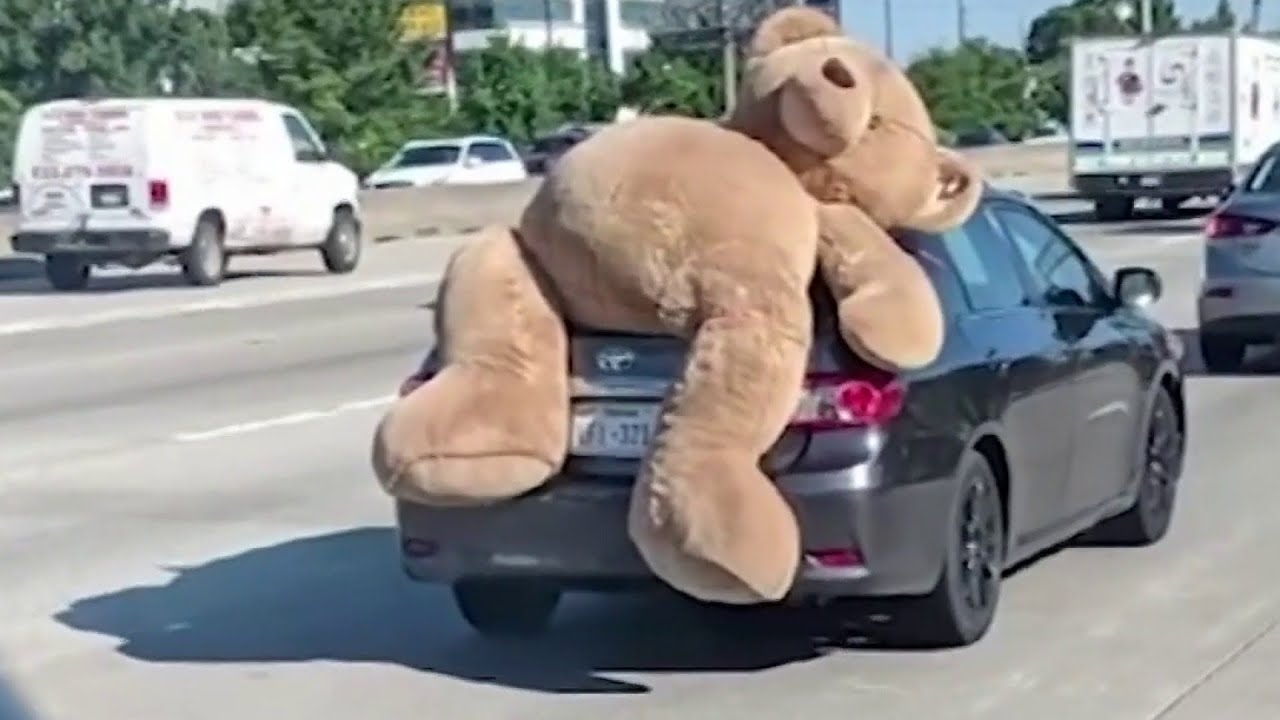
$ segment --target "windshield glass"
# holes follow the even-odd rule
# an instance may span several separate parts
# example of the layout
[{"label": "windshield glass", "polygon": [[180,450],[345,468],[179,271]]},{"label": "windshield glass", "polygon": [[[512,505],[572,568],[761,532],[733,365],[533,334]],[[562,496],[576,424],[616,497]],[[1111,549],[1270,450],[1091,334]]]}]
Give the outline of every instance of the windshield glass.
[{"label": "windshield glass", "polygon": [[426,145],[409,147],[400,151],[392,161],[391,166],[398,168],[432,166],[451,165],[457,162],[461,152],[459,145]]}]

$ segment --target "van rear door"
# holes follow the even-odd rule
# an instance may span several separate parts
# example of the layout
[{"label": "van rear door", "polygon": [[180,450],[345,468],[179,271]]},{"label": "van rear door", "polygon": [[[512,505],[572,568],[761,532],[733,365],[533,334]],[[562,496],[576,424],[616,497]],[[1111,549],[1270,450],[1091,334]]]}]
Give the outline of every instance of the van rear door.
[{"label": "van rear door", "polygon": [[25,117],[20,136],[15,177],[20,187],[22,229],[29,231],[64,232],[80,230],[119,230],[144,228],[151,209],[167,201],[151,189],[146,174],[146,106],[135,100],[58,102],[32,108]]}]

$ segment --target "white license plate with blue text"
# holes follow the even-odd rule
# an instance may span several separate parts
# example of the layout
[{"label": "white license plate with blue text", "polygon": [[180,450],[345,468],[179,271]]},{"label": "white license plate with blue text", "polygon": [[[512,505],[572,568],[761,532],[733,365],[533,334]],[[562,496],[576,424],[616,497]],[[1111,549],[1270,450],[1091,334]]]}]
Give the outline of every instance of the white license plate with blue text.
[{"label": "white license plate with blue text", "polygon": [[658,403],[618,402],[585,402],[575,404],[572,417],[570,454],[585,457],[604,457],[626,459],[639,459],[644,457],[655,433],[660,407]]}]

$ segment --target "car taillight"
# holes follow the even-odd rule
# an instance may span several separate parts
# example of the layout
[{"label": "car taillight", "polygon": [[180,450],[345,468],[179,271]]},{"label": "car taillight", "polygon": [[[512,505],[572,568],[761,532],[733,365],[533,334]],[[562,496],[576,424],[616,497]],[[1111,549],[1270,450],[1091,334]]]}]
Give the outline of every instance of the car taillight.
[{"label": "car taillight", "polygon": [[904,405],[906,388],[897,377],[884,371],[869,368],[854,374],[810,374],[806,379],[804,394],[789,427],[814,431],[831,430],[884,424],[899,415]]},{"label": "car taillight", "polygon": [[1254,237],[1266,234],[1277,228],[1277,222],[1222,212],[1211,214],[1206,223],[1205,236],[1211,239],[1224,239]]},{"label": "car taillight", "polygon": [[152,209],[165,209],[169,204],[170,198],[168,181],[160,180],[152,180],[148,182],[148,192],[149,204]]}]

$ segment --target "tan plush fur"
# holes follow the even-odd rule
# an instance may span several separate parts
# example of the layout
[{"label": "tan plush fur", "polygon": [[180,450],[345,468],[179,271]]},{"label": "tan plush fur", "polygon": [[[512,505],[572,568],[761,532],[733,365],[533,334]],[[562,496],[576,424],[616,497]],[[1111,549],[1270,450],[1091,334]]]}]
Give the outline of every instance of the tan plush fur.
[{"label": "tan plush fur", "polygon": [[[885,366],[903,367],[931,361],[940,334],[937,301],[925,276],[882,229],[898,220],[944,224],[960,217],[974,177],[961,165],[947,165],[930,137],[879,132],[875,119],[893,111],[867,83],[886,71],[814,24],[811,15],[782,12],[761,28],[755,47],[762,52],[748,72],[748,108],[726,125],[684,118],[644,118],[607,127],[563,156],[546,178],[514,229],[489,228],[451,260],[441,289],[437,320],[443,371],[391,407],[374,436],[373,463],[384,489],[398,497],[436,505],[475,505],[513,498],[553,479],[565,457],[568,425],[567,326],[673,334],[691,343],[686,366],[665,401],[655,440],[634,487],[627,530],[646,563],[669,585],[701,600],[752,604],[781,599],[793,585],[801,554],[796,518],[758,464],[796,409],[813,329],[807,288],[818,263],[840,302],[839,311],[852,347]],[[905,173],[871,139],[884,136],[920,165]],[[955,182],[942,183],[943,165],[957,171]]]},{"label": "tan plush fur", "polygon": [[919,367],[935,359],[943,340],[942,318],[936,295],[920,267],[896,246],[885,230],[904,229],[939,232],[958,226],[973,213],[982,190],[978,173],[959,155],[939,147],[931,118],[915,87],[897,66],[865,44],[843,36],[834,20],[814,8],[792,7],[777,12],[761,24],[753,41],[737,106],[725,124],[765,143],[794,170],[807,190],[824,205],[820,266],[839,304],[842,334],[848,344],[869,361],[891,370]]}]

